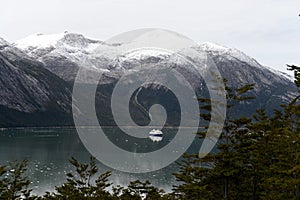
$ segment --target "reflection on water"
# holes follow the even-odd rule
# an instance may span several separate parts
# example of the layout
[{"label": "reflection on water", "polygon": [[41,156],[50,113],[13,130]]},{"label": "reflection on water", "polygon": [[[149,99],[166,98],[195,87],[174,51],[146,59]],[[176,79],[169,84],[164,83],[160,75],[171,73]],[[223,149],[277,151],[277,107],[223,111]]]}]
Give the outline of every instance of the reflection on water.
[{"label": "reflection on water", "polygon": [[[85,148],[81,142],[74,128],[27,128],[25,129],[4,130],[0,131],[0,165],[8,164],[8,161],[28,159],[29,163],[28,171],[32,184],[35,193],[43,194],[46,191],[52,191],[55,186],[62,184],[65,180],[65,174],[73,169],[68,160],[73,156],[81,162],[88,162],[91,155]],[[116,185],[128,185],[130,181],[138,179],[143,180],[149,180],[155,185],[163,188],[168,191],[175,182],[173,175],[177,168],[176,164],[172,164],[165,168],[154,172],[141,174],[132,174],[120,172],[109,168],[98,162],[101,173],[107,170],[113,170],[111,181]],[[132,152],[136,152],[140,148],[144,147],[142,151],[153,150],[153,145],[159,148],[167,144],[173,138],[176,133],[177,129],[164,129],[164,139],[158,143],[154,143],[149,139],[140,143],[134,142],[130,142],[119,133],[119,129],[115,128],[105,128],[105,132],[111,140],[113,139],[118,146]],[[196,138],[188,151],[196,153],[199,149],[201,142]],[[186,128],[186,134],[194,134]]]}]

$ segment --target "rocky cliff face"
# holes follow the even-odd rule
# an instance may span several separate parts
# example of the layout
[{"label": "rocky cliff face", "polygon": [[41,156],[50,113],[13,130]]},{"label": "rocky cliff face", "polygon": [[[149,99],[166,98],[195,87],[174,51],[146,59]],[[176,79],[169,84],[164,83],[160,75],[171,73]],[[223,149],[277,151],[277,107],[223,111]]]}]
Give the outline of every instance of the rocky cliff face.
[{"label": "rocky cliff face", "polygon": [[[31,58],[25,53],[1,39],[0,44],[0,93],[1,97],[0,101],[1,111],[1,115],[0,125],[17,125],[24,126],[28,120],[29,125],[34,125],[35,121],[29,122],[31,117],[45,125],[49,123],[53,125],[60,120],[71,113],[71,89],[70,85],[63,80],[44,68],[43,64]],[[65,118],[64,121],[70,123],[70,119]],[[51,113],[53,115],[47,115]]]}]

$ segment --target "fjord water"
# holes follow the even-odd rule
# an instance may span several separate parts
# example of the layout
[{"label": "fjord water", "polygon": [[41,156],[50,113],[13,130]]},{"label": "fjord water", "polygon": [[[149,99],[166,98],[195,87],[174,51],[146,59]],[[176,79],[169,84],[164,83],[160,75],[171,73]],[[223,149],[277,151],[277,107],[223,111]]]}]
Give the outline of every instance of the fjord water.
[{"label": "fjord water", "polygon": [[[91,155],[86,149],[82,143],[77,133],[75,128],[23,128],[21,129],[8,129],[0,131],[0,165],[6,165],[10,162],[16,160],[20,161],[24,159],[28,159],[28,176],[32,182],[31,186],[35,193],[42,194],[46,191],[53,191],[55,187],[62,184],[66,179],[66,173],[74,170],[73,166],[68,161],[72,156],[82,162],[88,162]],[[112,170],[112,175],[110,181],[117,185],[128,185],[130,181],[138,179],[143,180],[149,180],[155,185],[169,191],[176,181],[172,175],[177,169],[177,165],[174,163],[160,170],[152,172],[140,174],[135,174],[125,173],[118,171],[111,169],[100,162],[96,162],[101,172]],[[104,129],[107,136],[118,146],[128,151],[137,153],[153,151],[161,148],[172,140],[178,129],[170,128],[163,129],[164,134],[163,139],[159,142],[155,142],[148,139],[143,139],[142,142],[132,141],[120,133],[120,129],[113,127],[108,127]],[[200,139],[195,139],[188,151],[191,153],[198,153],[201,143]],[[186,134],[195,134],[189,128],[185,128]]]}]

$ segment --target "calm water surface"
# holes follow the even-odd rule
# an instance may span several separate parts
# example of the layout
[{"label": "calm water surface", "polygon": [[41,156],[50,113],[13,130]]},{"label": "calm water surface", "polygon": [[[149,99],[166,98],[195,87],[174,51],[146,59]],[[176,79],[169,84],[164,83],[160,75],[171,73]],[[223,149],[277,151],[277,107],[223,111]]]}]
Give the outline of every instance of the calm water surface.
[{"label": "calm water surface", "polygon": [[[72,156],[82,162],[88,162],[91,155],[82,144],[74,128],[27,128],[25,129],[12,129],[0,131],[0,165],[5,165],[10,161],[28,159],[29,163],[28,170],[29,176],[32,182],[31,186],[34,190],[34,193],[42,194],[46,191],[53,191],[54,187],[62,184],[66,179],[65,173],[75,170],[68,161]],[[163,188],[168,191],[175,184],[175,180],[172,175],[177,169],[177,165],[174,163],[163,169],[154,172],[141,174],[135,174],[125,173],[113,170],[98,162],[101,173],[107,170],[112,170],[111,181],[116,185],[128,185],[130,181],[138,179],[143,180],[149,180],[155,185]],[[132,152],[146,152],[161,148],[172,140],[176,133],[176,129],[164,129],[163,141],[158,142],[154,142],[149,139],[139,141],[135,141],[121,134],[119,128],[105,128],[105,132],[111,141],[122,148]],[[196,153],[199,149],[202,142],[198,139],[195,139],[188,151]],[[187,127],[186,134],[193,134]]]}]

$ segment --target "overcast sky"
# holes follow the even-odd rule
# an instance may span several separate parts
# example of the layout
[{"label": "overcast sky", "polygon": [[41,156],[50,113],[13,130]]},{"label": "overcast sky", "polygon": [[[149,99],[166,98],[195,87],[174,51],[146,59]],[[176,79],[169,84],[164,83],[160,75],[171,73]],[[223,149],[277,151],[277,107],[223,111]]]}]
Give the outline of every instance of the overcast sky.
[{"label": "overcast sky", "polygon": [[199,43],[208,41],[236,48],[255,58],[262,64],[284,71],[286,63],[300,63],[300,16],[300,0],[193,0],[79,0],[5,0],[1,2],[0,23],[0,37],[12,42],[37,32],[48,34],[66,31],[80,33],[90,38],[105,40],[116,34],[135,29],[151,27],[169,29],[187,36]]}]

